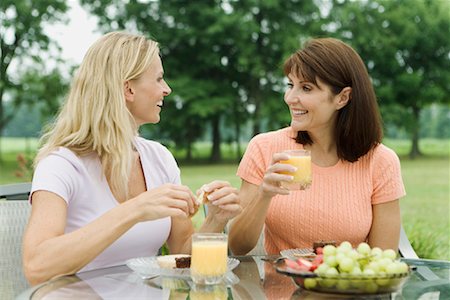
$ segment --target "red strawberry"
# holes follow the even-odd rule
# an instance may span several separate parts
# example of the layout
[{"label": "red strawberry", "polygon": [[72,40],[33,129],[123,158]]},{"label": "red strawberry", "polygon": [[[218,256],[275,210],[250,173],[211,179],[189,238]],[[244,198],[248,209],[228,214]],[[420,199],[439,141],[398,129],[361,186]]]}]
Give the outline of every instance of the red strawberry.
[{"label": "red strawberry", "polygon": [[299,270],[299,264],[295,261],[287,259],[285,259],[285,263],[287,267],[297,270]]},{"label": "red strawberry", "polygon": [[321,254],[319,255],[317,255],[312,262],[312,264],[316,266],[320,265],[323,261],[323,255]]},{"label": "red strawberry", "polygon": [[311,262],[305,259],[301,258],[297,259],[297,261],[298,265],[302,268],[301,269],[308,271],[311,271],[311,268],[313,265]]}]

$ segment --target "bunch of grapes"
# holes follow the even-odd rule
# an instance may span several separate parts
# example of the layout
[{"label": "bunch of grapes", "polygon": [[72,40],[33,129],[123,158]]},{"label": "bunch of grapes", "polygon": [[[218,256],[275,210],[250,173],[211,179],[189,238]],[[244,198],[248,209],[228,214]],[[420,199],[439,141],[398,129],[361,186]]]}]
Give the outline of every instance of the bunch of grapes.
[{"label": "bunch of grapes", "polygon": [[[363,290],[369,293],[376,292],[381,287],[387,288],[400,282],[392,277],[402,277],[401,274],[407,274],[409,269],[406,263],[396,260],[397,254],[393,249],[383,250],[377,247],[372,248],[366,243],[359,244],[357,248],[353,249],[351,244],[346,241],[341,243],[338,247],[328,245],[323,248],[323,262],[313,271],[320,276],[327,279],[315,279],[311,278],[305,279],[304,284],[305,288],[310,289],[314,289],[318,284],[323,287],[328,288],[332,288],[336,287],[339,290],[346,290],[354,288]],[[334,277],[340,279],[329,279]],[[374,280],[366,280],[372,278]]]},{"label": "bunch of grapes", "polygon": [[351,244],[346,241],[341,243],[338,247],[328,245],[323,248],[323,263],[319,265],[315,272],[320,275],[339,275],[337,274],[368,275],[397,274],[409,272],[407,264],[396,260],[397,255],[395,251],[391,249],[383,250],[377,247],[372,248],[366,243],[359,244],[357,248],[353,249]]}]

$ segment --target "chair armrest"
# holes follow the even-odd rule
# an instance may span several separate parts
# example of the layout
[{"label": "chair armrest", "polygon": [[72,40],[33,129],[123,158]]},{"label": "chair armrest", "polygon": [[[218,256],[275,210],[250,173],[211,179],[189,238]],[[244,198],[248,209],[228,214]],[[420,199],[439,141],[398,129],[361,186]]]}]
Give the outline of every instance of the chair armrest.
[{"label": "chair armrest", "polygon": [[403,287],[402,295],[404,299],[418,299],[424,294],[430,292],[440,292],[440,299],[450,299],[450,281],[443,279],[437,279],[439,280],[426,281],[407,284]]},{"label": "chair armrest", "polygon": [[413,258],[417,259],[419,258],[411,244],[409,240],[403,227],[401,225],[400,232],[399,251],[401,256],[405,258]]},{"label": "chair armrest", "polygon": [[0,185],[0,198],[5,198],[8,200],[22,200],[27,199],[31,189],[31,182],[26,182],[28,183],[8,184],[4,185]]}]

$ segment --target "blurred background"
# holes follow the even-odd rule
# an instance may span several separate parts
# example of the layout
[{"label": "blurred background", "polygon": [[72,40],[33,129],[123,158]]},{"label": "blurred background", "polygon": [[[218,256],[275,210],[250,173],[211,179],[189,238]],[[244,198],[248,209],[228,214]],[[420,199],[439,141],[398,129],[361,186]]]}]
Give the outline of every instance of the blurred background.
[{"label": "blurred background", "polygon": [[165,100],[160,124],[142,126],[141,135],[164,144],[173,152],[181,168],[183,181],[194,190],[213,179],[226,179],[239,188],[240,181],[235,175],[237,165],[250,138],[260,132],[278,129],[289,124],[290,116],[283,99],[286,82],[281,67],[284,59],[310,37],[336,37],[350,44],[362,57],[372,78],[383,117],[385,136],[384,143],[395,150],[400,157],[407,195],[401,202],[404,227],[419,256],[450,260],[450,195],[449,191],[450,111],[450,0],[444,0],[200,0],[196,1],[106,0],[1,0],[0,6],[0,184],[31,181],[32,163],[43,128],[55,115],[68,89],[72,76],[88,47],[102,34],[114,30],[124,30],[143,34],[157,40],[161,47],[166,79],[174,92]]}]

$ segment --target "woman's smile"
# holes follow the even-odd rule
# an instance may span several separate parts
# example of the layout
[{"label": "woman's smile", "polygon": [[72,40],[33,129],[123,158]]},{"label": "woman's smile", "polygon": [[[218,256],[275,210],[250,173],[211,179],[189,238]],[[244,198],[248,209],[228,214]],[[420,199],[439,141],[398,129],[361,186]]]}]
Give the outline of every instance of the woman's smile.
[{"label": "woman's smile", "polygon": [[308,111],[306,110],[297,109],[291,108],[292,117],[300,117],[308,113]]}]

